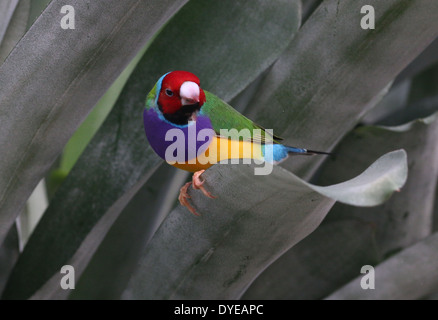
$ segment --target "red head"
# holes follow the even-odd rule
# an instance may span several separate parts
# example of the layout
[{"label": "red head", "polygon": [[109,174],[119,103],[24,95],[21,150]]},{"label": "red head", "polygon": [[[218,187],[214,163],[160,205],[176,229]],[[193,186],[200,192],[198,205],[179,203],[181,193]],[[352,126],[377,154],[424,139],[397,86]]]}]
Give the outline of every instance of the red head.
[{"label": "red head", "polygon": [[158,99],[158,105],[163,114],[174,114],[178,112],[186,113],[196,107],[198,111],[206,101],[206,100],[204,91],[200,88],[200,82],[198,77],[191,73],[186,71],[173,71],[165,75],[163,79],[162,78],[161,88],[159,88]]}]

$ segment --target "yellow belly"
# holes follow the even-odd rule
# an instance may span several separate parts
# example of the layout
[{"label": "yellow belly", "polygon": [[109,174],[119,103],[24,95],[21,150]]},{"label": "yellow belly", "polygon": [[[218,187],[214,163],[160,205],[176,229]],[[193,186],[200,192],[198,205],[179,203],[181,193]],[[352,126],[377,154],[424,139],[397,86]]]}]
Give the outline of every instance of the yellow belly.
[{"label": "yellow belly", "polygon": [[194,172],[201,170],[204,170],[221,161],[235,159],[250,159],[263,160],[261,145],[259,144],[247,141],[240,141],[217,137],[213,137],[211,142],[207,150],[195,159],[190,160],[184,163],[174,163],[173,166],[187,171]]}]

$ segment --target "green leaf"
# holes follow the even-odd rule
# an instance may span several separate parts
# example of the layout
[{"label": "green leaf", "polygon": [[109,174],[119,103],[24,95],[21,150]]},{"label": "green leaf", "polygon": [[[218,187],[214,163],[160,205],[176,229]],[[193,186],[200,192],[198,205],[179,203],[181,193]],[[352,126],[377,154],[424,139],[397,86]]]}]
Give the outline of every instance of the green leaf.
[{"label": "green leaf", "polygon": [[24,34],[26,30],[31,4],[30,0],[3,0],[0,4],[0,66],[16,44]]},{"label": "green leaf", "polygon": [[13,15],[17,6],[18,6],[19,0],[5,0],[7,1],[2,1],[0,4],[0,22],[1,20],[0,29],[0,43],[2,42],[4,38],[11,20],[12,20]]},{"label": "green leaf", "polygon": [[37,297],[50,297],[67,294],[59,288],[59,270],[66,262],[75,266],[76,276],[79,277],[107,231],[124,207],[156,169],[161,161],[147,144],[142,123],[142,114],[146,95],[160,76],[169,70],[176,69],[190,70],[199,76],[205,89],[214,92],[224,99],[229,100],[235,96],[249,84],[280,55],[292,38],[299,25],[300,13],[299,2],[282,0],[268,1],[259,0],[249,7],[247,1],[213,1],[195,0],[188,3],[163,29],[147,51],[128,81],[114,108],[77,163],[53,200],[18,262],[9,282],[5,297],[26,298],[33,294]]},{"label": "green leaf", "polygon": [[405,80],[410,79],[438,62],[438,37],[413,61],[398,75],[395,81],[395,85]]},{"label": "green leaf", "polygon": [[396,126],[419,118],[423,118],[427,117],[438,110],[438,64],[433,67],[428,69],[416,76],[410,81],[408,98],[400,105],[391,112],[387,112],[386,116],[379,119],[378,124],[388,126]]},{"label": "green leaf", "polygon": [[170,16],[183,4],[185,0],[147,1],[124,1],[86,2],[78,0],[69,2],[75,9],[77,22],[75,30],[65,30],[60,27],[61,8],[65,3],[59,0],[54,0],[26,34],[0,67],[0,149],[5,151],[0,159],[0,243],[4,238],[18,213],[36,185],[47,172],[67,141],[90,110],[131,59],[160,26]]},{"label": "green leaf", "polygon": [[431,236],[400,252],[384,262],[375,267],[375,290],[365,290],[361,288],[360,281],[364,275],[359,276],[326,298],[330,300],[361,299],[371,299],[375,300],[388,299],[399,299],[403,300],[418,299],[435,292],[438,287],[438,234],[436,233]]},{"label": "green leaf", "polygon": [[126,82],[138,63],[149,45],[148,43],[129,64],[98,102],[86,119],[76,131],[69,141],[64,150],[60,165],[60,170],[68,173],[74,165],[85,148],[104,121],[115,103]]},{"label": "green leaf", "polygon": [[[300,30],[288,48],[274,65],[262,84],[263,90],[259,90],[252,100],[252,111],[246,115],[267,128],[273,128],[274,132],[285,138],[285,143],[294,146],[325,151],[331,150],[340,139],[355,126],[368,109],[374,106],[368,103],[386,86],[423,50],[438,36],[438,21],[435,14],[438,10],[438,2],[421,0],[393,0],[383,1],[375,0],[343,1],[329,0],[323,2],[313,13]],[[310,177],[322,161],[323,157],[303,158],[299,159],[295,158],[281,165],[303,177]],[[363,30],[360,26],[360,9],[365,4],[374,6],[376,14],[376,30]]]},{"label": "green leaf", "polygon": [[[338,244],[319,251],[321,245],[330,240],[320,238],[318,229],[301,243],[287,252],[270,267],[263,272],[246,294],[247,298],[258,299],[266,297],[281,298],[322,298],[352,279],[357,275],[362,265],[376,263],[376,258],[367,262],[357,258],[354,247],[368,231],[369,226],[374,226],[377,238],[375,246],[369,246],[370,254],[363,253],[365,258],[375,251],[380,262],[382,256],[390,254],[429,235],[431,228],[431,209],[434,199],[434,186],[438,172],[438,149],[436,142],[438,131],[437,114],[425,119],[412,122],[400,127],[359,127],[344,138],[335,150],[336,157],[327,161],[320,170],[317,183],[325,185],[336,183],[355,176],[360,172],[376,157],[394,148],[404,148],[408,154],[409,177],[401,192],[394,195],[383,205],[373,208],[356,208],[338,203],[334,205],[324,222],[330,224],[355,219],[363,223],[356,226],[355,232],[341,234],[335,231],[331,235],[331,241]],[[301,261],[302,268],[309,271],[307,275],[289,266],[301,258],[295,248],[304,252],[322,252],[307,261]],[[391,101],[398,101],[392,97],[385,98],[384,105],[392,109]],[[341,266],[338,260],[349,260],[348,264]],[[331,274],[322,280],[325,270],[330,270]],[[320,286],[310,284],[320,280]],[[401,92],[402,96],[406,98],[406,92]]]},{"label": "green leaf", "polygon": [[412,80],[412,87],[409,96],[409,104],[411,104],[406,107],[413,109],[414,108],[410,106],[417,102],[431,97],[436,97],[438,94],[438,63],[433,66],[427,69],[416,76]]},{"label": "green leaf", "polygon": [[419,241],[430,234],[432,227],[432,211],[435,195],[434,189],[438,175],[438,146],[436,142],[438,135],[438,112],[429,117],[414,121],[398,127],[380,127],[366,126],[358,128],[345,138],[336,150],[338,157],[333,161],[328,161],[323,169],[318,183],[325,184],[331,184],[353,176],[362,170],[372,158],[394,148],[404,148],[408,155],[409,177],[403,189],[383,205],[372,209],[353,208],[341,205],[335,206],[328,218],[333,219],[350,218],[354,217],[376,225],[377,244],[380,254],[386,255]]},{"label": "green leaf", "polygon": [[217,199],[206,198],[199,190],[190,192],[191,199],[201,218],[190,214],[186,208],[179,206],[167,216],[146,249],[136,271],[131,278],[129,289],[125,294],[125,298],[147,299],[237,299],[258,275],[283,253],[315,230],[336,200],[357,205],[376,205],[381,203],[394,191],[402,186],[407,175],[406,153],[401,150],[387,154],[379,159],[358,177],[343,183],[327,187],[322,187],[309,184],[282,168],[275,166],[273,172],[266,176],[254,175],[254,165],[216,165],[207,170],[203,175],[207,187]]},{"label": "green leaf", "polygon": [[29,29],[35,21],[41,14],[48,5],[52,0],[31,0],[31,4],[30,13],[27,25]]},{"label": "green leaf", "polygon": [[4,288],[6,284],[11,271],[18,258],[20,252],[19,247],[19,237],[16,224],[14,224],[11,228],[6,237],[4,242],[0,246],[0,294],[2,293]]},{"label": "green leaf", "polygon": [[398,86],[391,87],[390,91],[383,98],[377,105],[368,112],[365,115],[361,120],[361,123],[367,125],[372,125],[381,122],[382,120],[390,118],[395,113],[406,107],[411,86],[411,80],[409,79],[397,85]]},{"label": "green leaf", "polygon": [[137,193],[121,213],[102,242],[80,279],[70,297],[72,299],[119,299],[135,267],[144,248],[163,220],[176,203],[180,187],[186,180],[189,173],[163,163],[148,181]]},{"label": "green leaf", "polygon": [[303,13],[302,15],[303,25],[305,22],[311,15],[317,7],[321,4],[322,0],[306,0],[301,2],[303,7],[302,12]]},{"label": "green leaf", "polygon": [[57,189],[62,183],[90,141],[102,124],[117,100],[119,95],[130,75],[150,44],[150,40],[139,52],[136,56],[128,65],[100,99],[84,121],[69,140],[64,149],[59,161],[59,165],[56,169],[52,169],[47,179],[48,193],[50,198],[52,198]]},{"label": "green leaf", "polygon": [[[438,87],[436,83],[438,67],[434,66],[415,76],[411,82],[408,100],[406,96],[406,91],[400,91],[401,100],[393,99],[387,99],[387,109],[393,109],[391,101],[402,105],[378,122],[385,123],[399,123],[405,121],[411,122],[395,127],[366,127],[358,128],[343,141],[336,152],[339,156],[335,162],[329,161],[319,182],[329,184],[341,179],[345,179],[359,171],[375,156],[396,147],[405,149],[408,154],[410,173],[409,178],[404,189],[381,207],[366,211],[358,208],[350,208],[336,204],[328,218],[356,217],[369,222],[376,226],[378,245],[381,255],[389,255],[428,236],[433,228],[433,206],[435,199],[434,190],[438,174],[438,148],[436,141],[438,134]],[[411,120],[419,116],[427,116],[425,119]],[[333,176],[332,170],[338,170],[337,174]],[[348,166],[349,170],[339,170]]]},{"label": "green leaf", "polygon": [[20,248],[23,249],[32,233],[42,216],[48,206],[48,200],[45,182],[43,178],[32,193],[27,202],[25,210],[20,214],[17,220],[19,223]]},{"label": "green leaf", "polygon": [[363,265],[376,264],[379,260],[375,245],[373,225],[353,219],[340,220],[327,223],[323,222],[315,231],[295,246],[289,250],[271,265],[254,281],[242,297],[244,299],[322,299],[350,280],[355,278]]}]

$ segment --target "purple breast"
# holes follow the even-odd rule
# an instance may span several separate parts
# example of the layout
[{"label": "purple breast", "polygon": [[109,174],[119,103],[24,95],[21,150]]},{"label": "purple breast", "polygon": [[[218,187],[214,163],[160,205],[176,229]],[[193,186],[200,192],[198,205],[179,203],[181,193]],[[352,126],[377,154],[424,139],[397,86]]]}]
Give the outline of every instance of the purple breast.
[{"label": "purple breast", "polygon": [[144,110],[144,125],[147,138],[152,148],[160,157],[169,162],[176,161],[182,163],[195,158],[197,154],[205,152],[214,134],[210,119],[204,116],[198,116],[196,122],[192,122],[188,125],[184,126],[179,126],[172,124],[160,117],[154,109]]}]

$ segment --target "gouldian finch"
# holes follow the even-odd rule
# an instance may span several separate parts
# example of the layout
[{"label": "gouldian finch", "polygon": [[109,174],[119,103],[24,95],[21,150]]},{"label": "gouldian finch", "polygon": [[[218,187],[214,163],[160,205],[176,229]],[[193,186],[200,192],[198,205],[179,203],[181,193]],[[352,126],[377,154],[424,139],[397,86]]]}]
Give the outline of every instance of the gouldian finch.
[{"label": "gouldian finch", "polygon": [[[284,160],[291,154],[307,155],[324,154],[328,153],[287,146],[280,143],[282,139],[245,117],[228,104],[215,95],[201,88],[199,78],[190,72],[184,71],[173,71],[162,75],[147,96],[144,114],[144,125],[147,138],[154,151],[162,158],[176,167],[187,171],[194,172],[192,180],[181,188],[179,198],[180,203],[197,216],[196,211],[188,201],[189,197],[187,191],[191,184],[194,189],[200,189],[206,197],[215,198],[203,185],[205,181],[200,176],[205,170],[214,164],[228,159],[252,159],[277,164]],[[247,135],[234,137],[226,132],[245,132]]]}]

